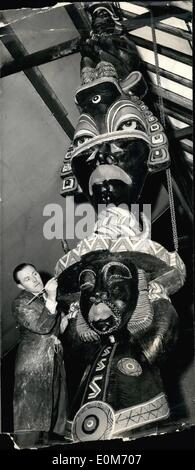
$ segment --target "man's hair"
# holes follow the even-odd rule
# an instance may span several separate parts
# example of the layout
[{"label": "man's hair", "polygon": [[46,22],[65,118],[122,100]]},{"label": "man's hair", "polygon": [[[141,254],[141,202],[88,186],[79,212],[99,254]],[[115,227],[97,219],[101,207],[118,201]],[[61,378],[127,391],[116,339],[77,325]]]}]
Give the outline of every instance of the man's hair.
[{"label": "man's hair", "polygon": [[18,273],[24,269],[24,268],[28,266],[32,266],[35,270],[36,269],[35,266],[30,263],[22,263],[18,265],[17,265],[14,270],[13,273],[13,278],[16,283],[16,284],[20,284],[20,282],[18,278]]}]

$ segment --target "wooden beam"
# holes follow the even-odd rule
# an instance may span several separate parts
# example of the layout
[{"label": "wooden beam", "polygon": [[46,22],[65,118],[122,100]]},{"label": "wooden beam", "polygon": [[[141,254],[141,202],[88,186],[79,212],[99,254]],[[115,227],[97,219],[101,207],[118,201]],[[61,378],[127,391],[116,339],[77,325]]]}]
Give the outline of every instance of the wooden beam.
[{"label": "wooden beam", "polygon": [[[174,73],[164,69],[160,68],[159,67],[160,76],[164,77],[175,82],[192,89],[193,87],[192,81]],[[144,65],[148,71],[156,74],[156,66],[147,62],[146,63],[143,59],[142,61]]]},{"label": "wooden beam", "polygon": [[64,7],[71,19],[74,25],[82,37],[83,38],[85,38],[89,36],[90,26],[87,16],[84,12],[84,11],[79,2],[77,2],[75,6],[75,4],[65,5]]},{"label": "wooden beam", "polygon": [[[150,12],[139,14],[132,13],[128,11],[122,10],[123,17],[126,19],[123,22],[123,24],[128,31],[133,31],[141,28],[146,26],[150,26],[151,28],[151,16]],[[154,19],[160,21],[168,18],[169,16],[166,12],[163,14],[162,10],[161,13]]]},{"label": "wooden beam", "polygon": [[171,1],[171,4],[175,7],[176,5],[176,7],[181,9],[185,11],[191,12],[192,14],[192,1],[188,1],[188,0],[183,1],[179,0],[181,1]]},{"label": "wooden beam", "polygon": [[179,129],[175,129],[174,132],[174,137],[178,140],[186,139],[187,138],[192,136],[193,134],[193,127],[191,126],[190,126],[183,128]]},{"label": "wooden beam", "polygon": [[166,24],[158,22],[159,23],[155,23],[155,27],[156,29],[164,32],[175,36],[189,41],[192,41],[192,34],[189,32],[179,28]]},{"label": "wooden beam", "polygon": [[183,141],[183,140],[187,139],[187,138],[192,136],[193,131],[193,127],[191,126],[186,127],[181,129],[175,129],[174,127],[168,132],[168,136],[169,142],[173,142],[174,143],[175,141],[179,142],[179,145],[181,145],[183,150],[193,155],[193,146],[187,145],[189,144]]},{"label": "wooden beam", "polygon": [[[13,60],[3,65],[0,69],[0,77],[5,77],[10,75],[24,70],[30,68],[54,61],[75,53],[78,53],[80,50],[80,41],[79,37],[74,39],[42,50],[34,53],[23,56],[24,57],[19,56],[17,60]],[[161,68],[160,69],[160,75],[166,78],[176,82],[187,87],[192,88],[192,81]],[[146,66],[147,70],[156,73],[156,69],[155,65],[143,61],[143,64]]]},{"label": "wooden beam", "polygon": [[75,38],[71,40],[42,50],[31,54],[25,53],[23,48],[23,54],[21,54],[21,47],[22,43],[20,43],[20,48],[17,54],[17,50],[12,45],[12,41],[3,36],[1,39],[5,46],[8,44],[10,53],[17,59],[3,65],[0,69],[0,77],[4,77],[15,73],[53,61],[70,55],[79,51],[80,38]]},{"label": "wooden beam", "polygon": [[[167,115],[178,120],[179,121],[185,123],[189,125],[192,125],[192,116],[191,118],[188,114],[188,117],[186,112],[175,106],[173,108],[173,104],[172,103],[170,108],[169,105],[170,104],[164,102],[164,110],[166,114]],[[159,105],[157,102],[157,106],[159,107]]]},{"label": "wooden beam", "polygon": [[160,96],[168,101],[180,106],[190,111],[192,111],[193,107],[192,102],[191,100],[175,93],[171,91],[169,91],[150,82],[149,86],[151,91],[155,94],[155,95]]},{"label": "wooden beam", "polygon": [[[157,51],[158,53],[167,57],[175,60],[178,62],[184,63],[188,65],[192,66],[192,58],[191,56],[178,51],[172,49],[168,47],[157,44]],[[140,37],[138,37],[132,34],[129,34],[129,36],[136,46],[142,47],[148,50],[154,51],[154,47],[153,42]]]},{"label": "wooden beam", "polygon": [[132,1],[131,3],[145,8],[149,8],[152,9],[154,14],[155,14],[155,12],[159,10],[159,8],[167,9],[169,12],[169,17],[178,15],[182,12],[186,13],[191,19],[192,15],[192,6],[191,1],[189,2],[185,0],[186,1],[180,1],[182,0],[176,1],[166,1],[160,0],[160,2],[158,1],[151,1],[144,0],[140,1]]},{"label": "wooden beam", "polygon": [[175,139],[169,139],[169,148],[172,162],[171,166],[171,170],[173,179],[174,186],[175,184],[175,189],[180,199],[183,206],[186,210],[188,217],[193,217],[192,202],[192,193],[193,189],[192,182],[190,167],[186,163],[186,157],[180,142]]},{"label": "wooden beam", "polygon": [[172,177],[173,189],[175,192],[181,204],[185,211],[187,216],[190,220],[192,222],[193,222],[193,218],[192,201],[192,193],[191,195],[191,199],[190,202],[188,197],[186,200],[186,194],[190,195],[189,194],[189,190],[184,189],[180,181],[179,184],[178,184],[175,177]]},{"label": "wooden beam", "polygon": [[181,143],[183,150],[191,154],[192,156],[193,154],[193,147],[192,147],[184,142],[181,141],[180,143]]},{"label": "wooden beam", "polygon": [[[37,67],[23,71],[44,102],[52,114],[70,139],[72,139],[74,134],[74,128],[71,123],[67,117],[68,113],[51,87],[43,75]],[[10,26],[6,26],[6,33],[1,38],[2,42],[13,57],[18,60],[20,57],[22,60],[27,53],[27,51],[24,46],[19,39],[12,28]],[[6,22],[2,14],[0,19],[5,23]]]},{"label": "wooden beam", "polygon": [[192,180],[190,166],[186,162],[186,158],[179,145],[176,151],[172,152],[171,158],[172,162],[171,169],[173,189],[186,213],[187,216],[192,222],[193,220],[192,193],[193,193]]},{"label": "wooden beam", "polygon": [[[188,31],[182,30],[184,29],[173,27],[175,26],[165,24],[160,22],[160,21],[171,17],[168,13],[162,13],[154,18],[154,20],[155,28],[162,31],[187,40],[190,41],[192,40],[192,33]],[[146,26],[151,27],[151,17],[150,13],[146,13],[142,15],[138,15],[132,14],[128,12],[123,11],[123,15],[128,20],[124,20],[124,25],[129,32],[134,31],[141,28]],[[182,15],[184,16],[184,21],[186,15]]]}]

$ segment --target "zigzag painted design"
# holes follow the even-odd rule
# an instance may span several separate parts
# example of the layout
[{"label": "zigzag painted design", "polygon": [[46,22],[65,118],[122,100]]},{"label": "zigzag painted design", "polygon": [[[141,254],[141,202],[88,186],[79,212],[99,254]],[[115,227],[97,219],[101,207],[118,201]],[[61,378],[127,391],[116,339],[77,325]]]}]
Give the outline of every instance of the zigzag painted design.
[{"label": "zigzag painted design", "polygon": [[101,380],[102,380],[103,376],[102,375],[100,376],[94,377],[93,381],[89,384],[90,389],[91,387],[92,392],[88,395],[88,399],[93,399],[97,397],[101,391],[101,389],[96,383],[96,381]]},{"label": "zigzag painted design", "polygon": [[86,254],[94,251],[103,250],[107,250],[112,253],[117,252],[135,252],[149,254],[160,259],[162,261],[169,267],[173,268],[172,272],[169,272],[169,286],[173,278],[176,285],[176,290],[170,290],[169,294],[176,291],[183,285],[186,274],[185,266],[177,252],[173,252],[169,253],[166,249],[156,242],[148,239],[143,240],[141,237],[135,237],[131,238],[127,237],[121,237],[116,240],[110,237],[101,235],[93,235],[92,237],[82,240],[76,247],[61,258],[58,262],[55,269],[55,275],[58,275],[70,266],[80,261],[81,257]]},{"label": "zigzag painted design", "polygon": [[110,238],[108,237],[98,236],[92,238],[83,240],[80,244],[80,254],[81,256],[92,251],[104,250],[108,250],[109,248],[110,242]]},{"label": "zigzag painted design", "polygon": [[101,359],[97,364],[96,369],[97,372],[103,370],[105,368],[105,364],[106,358],[103,358],[105,359]]},{"label": "zigzag painted design", "polygon": [[109,345],[104,351],[102,354],[103,357],[108,355],[112,349],[111,345],[110,347]]},{"label": "zigzag painted design", "polygon": [[97,237],[94,243],[94,248],[93,246],[94,251],[101,250],[108,250],[110,245],[110,238],[104,238],[103,236],[101,237]]},{"label": "zigzag painted design", "polygon": [[80,256],[78,254],[77,250],[74,249],[67,253],[66,267],[68,267],[80,261]]}]

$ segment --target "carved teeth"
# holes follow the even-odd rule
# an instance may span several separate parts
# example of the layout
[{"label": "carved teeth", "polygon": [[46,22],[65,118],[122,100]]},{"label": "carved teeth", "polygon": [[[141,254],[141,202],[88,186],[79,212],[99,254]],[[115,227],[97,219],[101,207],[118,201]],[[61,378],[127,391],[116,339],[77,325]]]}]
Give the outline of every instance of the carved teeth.
[{"label": "carved teeth", "polygon": [[113,180],[113,179],[121,181],[127,184],[127,185],[131,185],[132,184],[132,180],[129,175],[128,176],[122,169],[115,165],[102,164],[104,165],[99,165],[92,173],[89,180],[89,193],[92,197],[93,193],[93,189],[92,188],[95,183],[97,183],[105,181]]}]

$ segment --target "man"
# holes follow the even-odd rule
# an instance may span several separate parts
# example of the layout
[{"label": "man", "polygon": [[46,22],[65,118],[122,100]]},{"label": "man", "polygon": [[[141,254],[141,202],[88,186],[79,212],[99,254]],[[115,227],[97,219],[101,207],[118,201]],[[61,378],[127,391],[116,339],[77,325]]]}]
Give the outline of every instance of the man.
[{"label": "man", "polygon": [[[14,315],[21,334],[21,339],[18,347],[15,366],[14,409],[14,431],[18,445],[22,447],[28,447],[41,444],[41,436],[44,441],[49,431],[62,436],[65,432],[67,405],[67,398],[65,374],[61,343],[58,338],[59,332],[63,333],[68,323],[67,318],[58,311],[57,294],[57,281],[53,278],[44,286],[41,278],[34,265],[24,263],[17,266],[13,272],[13,277],[21,292],[12,305]],[[32,302],[33,296],[39,294]],[[44,294],[40,293],[44,288]]]}]

